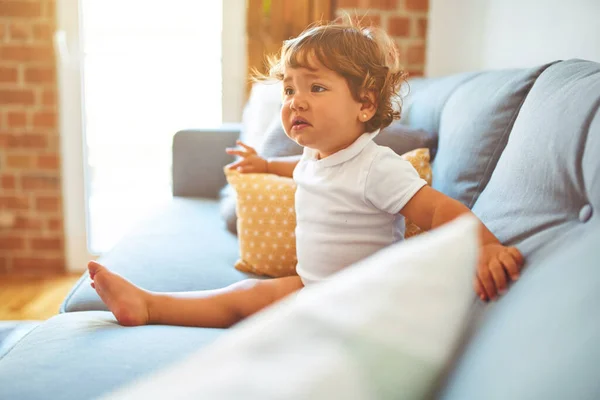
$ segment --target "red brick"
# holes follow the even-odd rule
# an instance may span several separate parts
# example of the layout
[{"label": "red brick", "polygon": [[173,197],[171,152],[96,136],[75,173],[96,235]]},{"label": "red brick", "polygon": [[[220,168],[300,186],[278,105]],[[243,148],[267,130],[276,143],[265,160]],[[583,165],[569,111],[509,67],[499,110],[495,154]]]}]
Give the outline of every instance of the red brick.
[{"label": "red brick", "polygon": [[58,177],[54,176],[42,176],[31,175],[27,176],[23,176],[21,180],[22,189],[27,191],[30,190],[56,190],[60,189],[60,182]]},{"label": "red brick", "polygon": [[361,1],[359,0],[337,0],[337,4],[336,4],[338,9],[345,8],[358,8]]},{"label": "red brick", "polygon": [[[8,262],[7,258],[0,258],[0,273],[7,273],[9,269],[8,266]],[[0,38],[1,40],[1,36],[0,34]]]},{"label": "red brick", "polygon": [[407,63],[412,65],[414,64],[421,65],[425,63],[425,49],[423,45],[410,45],[407,52]]},{"label": "red brick", "polygon": [[34,250],[61,250],[63,246],[62,239],[58,238],[34,238],[30,240],[31,248]]},{"label": "red brick", "polygon": [[47,106],[55,106],[58,100],[56,96],[56,91],[55,91],[51,89],[46,89],[42,91],[42,105]]},{"label": "red brick", "polygon": [[12,210],[28,210],[30,207],[30,202],[28,196],[0,196],[0,208],[4,208]]},{"label": "red brick", "polygon": [[8,112],[7,115],[7,119],[8,127],[10,128],[14,128],[25,127],[27,124],[27,116],[26,112],[22,111],[16,111],[12,112]]},{"label": "red brick", "polygon": [[418,18],[416,22],[417,24],[417,36],[420,38],[426,38],[427,32],[428,21],[427,18]]},{"label": "red brick", "polygon": [[12,175],[5,174],[1,176],[0,177],[0,186],[1,188],[6,190],[11,189],[15,189],[16,185],[16,176]]},{"label": "red brick", "polygon": [[17,216],[15,222],[14,229],[18,230],[37,231],[41,231],[43,227],[42,219],[34,217]]},{"label": "red brick", "polygon": [[25,247],[25,241],[22,237],[16,236],[10,235],[12,236],[0,236],[0,250],[23,250]]},{"label": "red brick", "polygon": [[57,117],[56,112],[50,111],[52,112],[41,112],[34,114],[33,119],[33,126],[36,127],[49,128],[53,128],[57,126]]},{"label": "red brick", "polygon": [[0,105],[16,104],[25,105],[33,105],[35,101],[35,96],[33,90],[0,90]]},{"label": "red brick", "polygon": [[3,83],[17,83],[18,79],[18,69],[15,67],[0,67],[0,82]]},{"label": "red brick", "polygon": [[23,257],[15,257],[12,261],[12,272],[22,271],[35,271],[41,273],[49,273],[64,272],[65,267],[63,258],[45,258]]},{"label": "red brick", "polygon": [[20,137],[20,147],[25,148],[38,149],[42,149],[48,147],[48,140],[46,136],[42,134],[25,134]]},{"label": "red brick", "polygon": [[421,77],[425,74],[424,73],[423,69],[412,69],[407,71],[408,75],[408,77],[412,78],[415,77]]},{"label": "red brick", "polygon": [[6,164],[9,168],[20,169],[27,169],[32,168],[34,164],[33,161],[33,157],[30,155],[20,155],[8,154],[6,157]]},{"label": "red brick", "polygon": [[24,22],[12,22],[9,26],[9,38],[11,41],[16,40],[27,40],[32,36],[31,31],[31,24]]},{"label": "red brick", "polygon": [[51,24],[46,22],[42,22],[33,24],[33,39],[40,41],[51,41],[53,37],[53,32],[55,31],[55,27]]},{"label": "red brick", "polygon": [[12,147],[13,141],[14,143],[14,139],[13,136],[15,135],[4,133],[0,133],[0,149],[4,149]]},{"label": "red brick", "polygon": [[33,67],[25,70],[25,81],[29,83],[51,83],[56,81],[56,71],[54,67]]},{"label": "red brick", "polygon": [[54,52],[52,47],[50,44],[46,45],[20,44],[21,45],[7,44],[0,47],[0,59],[8,61],[27,62],[45,62],[54,63]]},{"label": "red brick", "polygon": [[60,157],[56,154],[45,154],[41,155],[38,155],[37,162],[37,167],[41,169],[54,170],[58,170],[60,166]]},{"label": "red brick", "polygon": [[427,0],[405,0],[406,2],[406,9],[410,11],[428,11],[429,7],[429,1]]},{"label": "red brick", "polygon": [[391,17],[388,22],[388,32],[391,36],[408,37],[410,36],[410,19],[407,17]]},{"label": "red brick", "polygon": [[14,134],[4,134],[0,133],[0,148],[9,148],[13,149],[17,148],[30,149],[43,149],[47,148],[48,144],[48,139],[45,135],[39,134],[22,134],[18,135]]},{"label": "red brick", "polygon": [[56,197],[40,197],[36,199],[36,209],[39,211],[53,211],[51,212],[58,211],[60,208],[60,200],[59,198],[55,196]]},{"label": "red brick", "polygon": [[393,10],[397,8],[397,0],[361,0],[361,8],[372,9],[389,10]]},{"label": "red brick", "polygon": [[48,229],[51,231],[62,231],[63,229],[63,223],[62,219],[49,219],[48,222]]},{"label": "red brick", "polygon": [[42,17],[42,6],[41,2],[37,1],[18,1],[2,0],[0,3],[0,17]]}]

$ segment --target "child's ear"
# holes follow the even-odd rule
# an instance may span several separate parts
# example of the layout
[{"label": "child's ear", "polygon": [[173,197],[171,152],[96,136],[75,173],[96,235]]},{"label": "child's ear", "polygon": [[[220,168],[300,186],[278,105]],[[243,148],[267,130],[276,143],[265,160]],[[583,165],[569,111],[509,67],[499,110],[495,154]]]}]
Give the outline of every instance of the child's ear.
[{"label": "child's ear", "polygon": [[364,90],[361,95],[361,104],[359,112],[359,120],[362,122],[366,122],[372,118],[376,111],[377,106],[376,103],[376,98],[374,90]]}]

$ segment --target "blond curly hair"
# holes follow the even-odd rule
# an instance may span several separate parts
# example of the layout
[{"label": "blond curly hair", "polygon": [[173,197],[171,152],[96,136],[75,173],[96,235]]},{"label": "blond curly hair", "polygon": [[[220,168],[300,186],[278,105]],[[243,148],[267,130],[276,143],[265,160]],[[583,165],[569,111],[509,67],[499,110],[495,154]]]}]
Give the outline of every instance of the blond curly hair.
[{"label": "blond curly hair", "polygon": [[304,67],[312,68],[309,58],[314,57],[324,66],[336,72],[346,79],[353,97],[356,101],[366,103],[371,102],[365,93],[372,93],[375,100],[376,111],[373,117],[364,124],[367,132],[387,127],[394,120],[400,118],[401,110],[400,88],[407,76],[400,64],[397,46],[385,32],[375,26],[364,27],[358,22],[346,17],[342,21],[330,23],[318,23],[311,26],[295,38],[284,41],[280,55],[267,57],[269,71],[267,75],[254,71],[254,81],[262,81],[275,79],[282,80],[285,67],[297,68]]}]

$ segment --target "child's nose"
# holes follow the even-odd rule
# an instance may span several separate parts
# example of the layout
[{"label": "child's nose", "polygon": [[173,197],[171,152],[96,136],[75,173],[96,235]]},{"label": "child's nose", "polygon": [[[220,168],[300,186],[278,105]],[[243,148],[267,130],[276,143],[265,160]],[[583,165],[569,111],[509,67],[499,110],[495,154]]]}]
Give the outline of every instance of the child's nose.
[{"label": "child's nose", "polygon": [[302,111],[304,111],[308,109],[308,103],[306,99],[303,95],[299,94],[295,94],[290,104],[290,108],[293,110]]}]

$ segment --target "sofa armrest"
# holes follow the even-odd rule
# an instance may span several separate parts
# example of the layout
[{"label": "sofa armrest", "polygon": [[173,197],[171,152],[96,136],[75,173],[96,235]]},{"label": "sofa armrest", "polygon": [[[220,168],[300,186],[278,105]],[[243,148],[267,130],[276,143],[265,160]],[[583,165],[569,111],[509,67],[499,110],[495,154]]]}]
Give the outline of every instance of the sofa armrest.
[{"label": "sofa armrest", "polygon": [[219,191],[227,183],[222,168],[235,159],[225,153],[225,148],[234,146],[236,140],[240,134],[240,124],[227,124],[215,129],[193,129],[180,131],[175,134],[173,140],[173,158],[172,171],[173,187],[172,191],[174,196],[211,198],[216,199],[219,195]]}]

